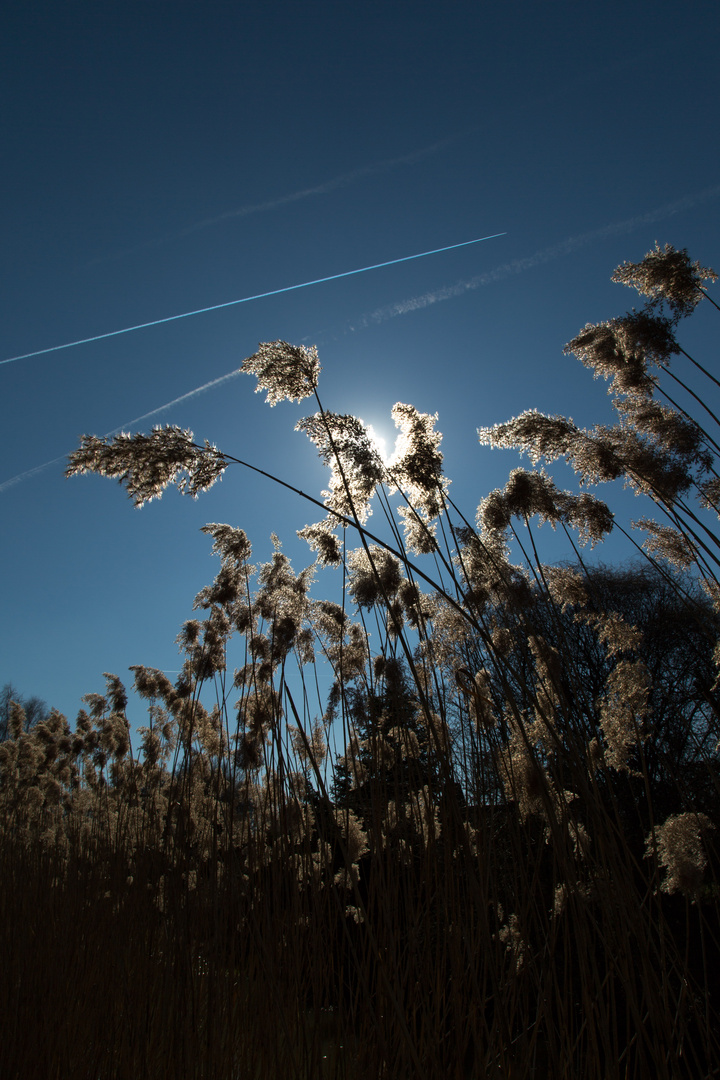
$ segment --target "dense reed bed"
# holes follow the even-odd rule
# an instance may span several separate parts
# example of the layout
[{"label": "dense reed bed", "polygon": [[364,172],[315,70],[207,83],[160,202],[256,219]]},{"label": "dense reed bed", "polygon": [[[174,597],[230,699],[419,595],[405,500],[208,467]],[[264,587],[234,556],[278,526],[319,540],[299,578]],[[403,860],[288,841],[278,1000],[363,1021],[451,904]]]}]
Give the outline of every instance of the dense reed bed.
[{"label": "dense reed bed", "polygon": [[[320,521],[300,530],[316,555],[314,566],[295,573],[277,540],[271,561],[255,568],[243,529],[221,523],[205,526],[221,565],[179,634],[184,666],[175,684],[153,668],[134,668],[134,691],[147,701],[148,722],[131,741],[125,685],[108,673],[104,692],[88,694],[74,727],[58,712],[29,729],[20,705],[11,708],[9,737],[0,745],[0,1014],[0,1076],[91,1080],[177,1078],[525,1078],[707,1078],[720,1075],[720,899],[717,826],[720,822],[720,640],[718,420],[710,407],[718,381],[676,341],[677,326],[702,302],[714,274],[668,246],[617,270],[615,277],[648,298],[643,310],[582,330],[567,348],[609,382],[618,423],[583,431],[565,418],[531,412],[480,433],[481,442],[523,451],[533,467],[514,469],[505,488],[485,495],[472,522],[450,500],[435,419],[401,403],[392,412],[402,436],[393,461],[384,462],[359,420],[321,407],[316,350],[274,341],[243,362],[271,403],[315,397],[316,413],[300,423],[331,472]],[[67,470],[116,476],[139,506],[172,483],[197,496],[238,460],[176,427],[146,434],[84,439]],[[622,525],[591,487],[622,477],[657,515]],[[617,568],[588,561],[582,551],[621,527],[637,549],[638,561]],[[542,564],[534,533],[545,522],[567,537],[566,562]],[[560,491],[539,463],[569,461],[579,476],[577,491]],[[317,599],[316,579],[328,565],[341,568],[344,589],[332,599]],[[368,530],[368,510],[374,497],[381,525]],[[695,401],[702,424],[680,404]]]}]

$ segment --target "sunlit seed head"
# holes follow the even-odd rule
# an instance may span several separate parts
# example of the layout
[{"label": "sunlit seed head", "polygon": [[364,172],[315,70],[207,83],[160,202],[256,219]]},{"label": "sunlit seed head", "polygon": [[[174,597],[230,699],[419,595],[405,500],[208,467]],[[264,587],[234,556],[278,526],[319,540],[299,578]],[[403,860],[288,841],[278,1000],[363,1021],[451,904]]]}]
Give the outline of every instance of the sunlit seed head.
[{"label": "sunlit seed head", "polygon": [[257,353],[243,361],[240,370],[256,376],[258,380],[256,392],[267,391],[266,402],[273,406],[283,400],[300,401],[309,396],[314,392],[321,369],[315,347],[295,346],[281,340],[259,344]]}]

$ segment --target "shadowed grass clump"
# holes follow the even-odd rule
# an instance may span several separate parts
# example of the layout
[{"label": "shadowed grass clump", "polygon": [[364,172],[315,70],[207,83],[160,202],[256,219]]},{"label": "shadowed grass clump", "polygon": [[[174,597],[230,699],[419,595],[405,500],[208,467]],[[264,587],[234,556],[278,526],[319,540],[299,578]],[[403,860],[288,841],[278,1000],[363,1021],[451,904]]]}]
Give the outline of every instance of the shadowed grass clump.
[{"label": "shadowed grass clump", "polygon": [[[184,664],[174,684],[154,668],[134,667],[134,691],[147,702],[147,723],[131,738],[125,686],[110,673],[103,693],[89,693],[73,727],[56,711],[29,728],[21,704],[13,703],[0,753],[0,945],[1,1076],[91,1080],[120,1078],[393,1078],[710,1078],[720,1071],[719,705],[720,601],[715,380],[675,339],[679,320],[693,312],[714,275],[668,246],[618,270],[616,278],[651,297],[646,309],[583,330],[567,348],[609,381],[618,423],[582,430],[566,418],[531,412],[479,433],[481,442],[526,452],[533,468],[515,468],[503,489],[484,494],[473,522],[450,499],[435,419],[399,402],[392,412],[400,433],[394,458],[384,463],[359,419],[323,409],[317,390],[320,368],[315,350],[273,341],[243,363],[272,403],[313,397],[318,411],[299,422],[331,472],[322,500],[302,496],[325,516],[299,531],[316,554],[315,564],[296,573],[276,537],[270,561],[254,567],[246,532],[224,523],[205,526],[221,565],[177,637]],[[67,473],[96,472],[118,478],[138,506],[173,484],[198,496],[239,459],[172,427],[108,441],[86,435]],[[620,477],[644,500],[649,513],[625,528],[591,487]],[[616,568],[591,562],[580,551],[620,529],[640,560]],[[543,562],[537,528],[546,522],[568,539],[566,562]],[[538,464],[561,458],[574,466],[579,487],[563,492]],[[342,595],[317,600],[314,578],[332,565],[343,569]],[[696,390],[671,365],[679,357],[707,381]],[[382,524],[366,527],[374,498]],[[688,410],[700,401],[705,427]]]}]

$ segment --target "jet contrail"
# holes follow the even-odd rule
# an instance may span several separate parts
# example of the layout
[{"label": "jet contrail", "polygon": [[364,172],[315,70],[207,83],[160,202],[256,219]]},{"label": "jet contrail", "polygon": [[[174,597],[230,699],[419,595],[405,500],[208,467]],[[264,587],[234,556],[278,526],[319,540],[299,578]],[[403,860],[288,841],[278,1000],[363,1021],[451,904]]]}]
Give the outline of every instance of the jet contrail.
[{"label": "jet contrail", "polygon": [[248,204],[213,217],[205,219],[185,228],[173,236],[183,236],[226,220],[243,217],[274,209],[314,196],[328,194],[335,190],[348,186],[365,177],[382,174],[402,165],[413,164],[458,141],[470,132],[476,131],[478,127],[473,127],[441,140],[431,145],[398,157],[359,167],[349,172],[338,175],[316,185],[258,203]]},{"label": "jet contrail", "polygon": [[[460,295],[465,292],[515,275],[568,254],[590,242],[630,232],[643,225],[664,219],[720,195],[720,185],[716,185],[654,209],[643,215],[608,224],[598,229],[577,235],[557,244],[540,250],[529,256],[503,264],[486,273],[430,293],[379,309],[362,319],[357,325],[350,326],[351,330],[361,329]],[[189,399],[237,375],[236,370],[195,389],[113,430],[111,434],[129,427],[141,420],[160,413],[178,403]],[[33,477],[52,465],[66,459],[66,454],[12,477],[0,485],[0,494],[21,481]]]},{"label": "jet contrail", "polygon": [[93,259],[86,265],[91,266],[151,248],[158,247],[224,221],[241,218],[276,209],[313,197],[324,195],[351,185],[364,178],[386,173],[400,166],[414,164],[457,142],[467,135],[479,130],[478,125],[456,133],[430,145],[400,156],[362,166],[309,187],[256,203],[250,203],[202,220],[166,235],[152,239],[114,253]]},{"label": "jet contrail", "polygon": [[598,229],[571,237],[559,243],[537,251],[530,256],[510,261],[482,274],[400,302],[382,307],[349,326],[350,332],[385,322],[392,318],[410,313],[458,296],[464,293],[518,274],[566,255],[592,242],[629,233],[644,225],[665,219],[708,200],[720,196],[720,185],[716,185],[631,218],[608,224]]},{"label": "jet contrail", "polygon": [[7,358],[0,361],[0,366],[13,362],[101,340],[157,325],[284,293],[373,270],[467,246],[506,235],[502,232],[411,255],[297,284],[238,299],[209,306],[199,309],[138,324],[117,330]]},{"label": "jet contrail", "polygon": [[59,456],[31,469],[25,471],[7,480],[0,485],[0,493],[21,482],[39,474],[54,464],[67,460],[68,455],[64,454]]},{"label": "jet contrail", "polygon": [[[197,396],[213,388],[234,378],[242,372],[239,368],[208,382],[180,396],[105,433],[105,439],[129,428],[142,421],[161,413],[174,406]],[[54,464],[67,460],[68,454],[63,454],[13,477],[0,484],[0,494],[18,483],[37,475]]]},{"label": "jet contrail", "polygon": [[107,433],[105,437],[115,434],[128,428],[143,420],[165,411],[173,406],[195,397],[235,377],[242,372],[239,368],[208,382],[154,409],[131,420]]}]

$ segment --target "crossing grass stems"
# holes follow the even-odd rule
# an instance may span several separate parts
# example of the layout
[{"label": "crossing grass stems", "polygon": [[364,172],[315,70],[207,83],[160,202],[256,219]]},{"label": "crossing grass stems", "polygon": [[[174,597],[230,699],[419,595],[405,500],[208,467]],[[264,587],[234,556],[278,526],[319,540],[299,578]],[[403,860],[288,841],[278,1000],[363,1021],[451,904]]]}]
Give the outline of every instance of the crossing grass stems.
[{"label": "crossing grass stems", "polygon": [[[57,711],[28,731],[20,704],[11,710],[9,738],[0,745],[1,1075],[8,1077],[366,1078],[711,1077],[720,1069],[718,888],[720,587],[718,421],[712,405],[717,379],[676,340],[681,320],[714,303],[705,288],[714,273],[667,245],[614,273],[648,300],[642,311],[586,328],[566,347],[609,384],[618,423],[582,431],[566,418],[532,412],[479,432],[481,444],[519,449],[530,461],[483,498],[472,522],[452,503],[434,418],[401,403],[392,412],[401,437],[393,460],[383,462],[360,420],[324,409],[318,393],[320,365],[315,349],[272,341],[243,363],[271,404],[311,398],[316,412],[299,422],[329,469],[328,489],[310,503],[319,519],[299,530],[316,556],[312,565],[296,573],[276,537],[271,560],[255,567],[247,534],[232,524],[205,526],[220,567],[178,635],[184,666],[175,682],[150,667],[133,668],[134,690],[147,704],[147,722],[131,740],[125,685],[107,673],[103,693],[89,693],[73,726]],[[68,475],[91,471],[119,479],[137,506],[174,484],[195,498],[240,460],[177,427],[106,439],[87,436],[70,459]],[[686,630],[667,682],[690,687],[663,731],[647,628],[602,603],[602,581],[581,550],[620,528],[646,563],[624,571],[645,596],[661,582]],[[593,489],[619,477],[649,505],[648,515],[624,526]],[[541,562],[537,529],[546,522],[568,539],[566,563]],[[575,467],[578,489],[561,491],[541,465],[560,458]],[[316,600],[315,578],[339,566],[344,587],[335,598]],[[688,402],[702,405],[702,424],[693,419]],[[372,503],[381,525],[367,527]]]}]

